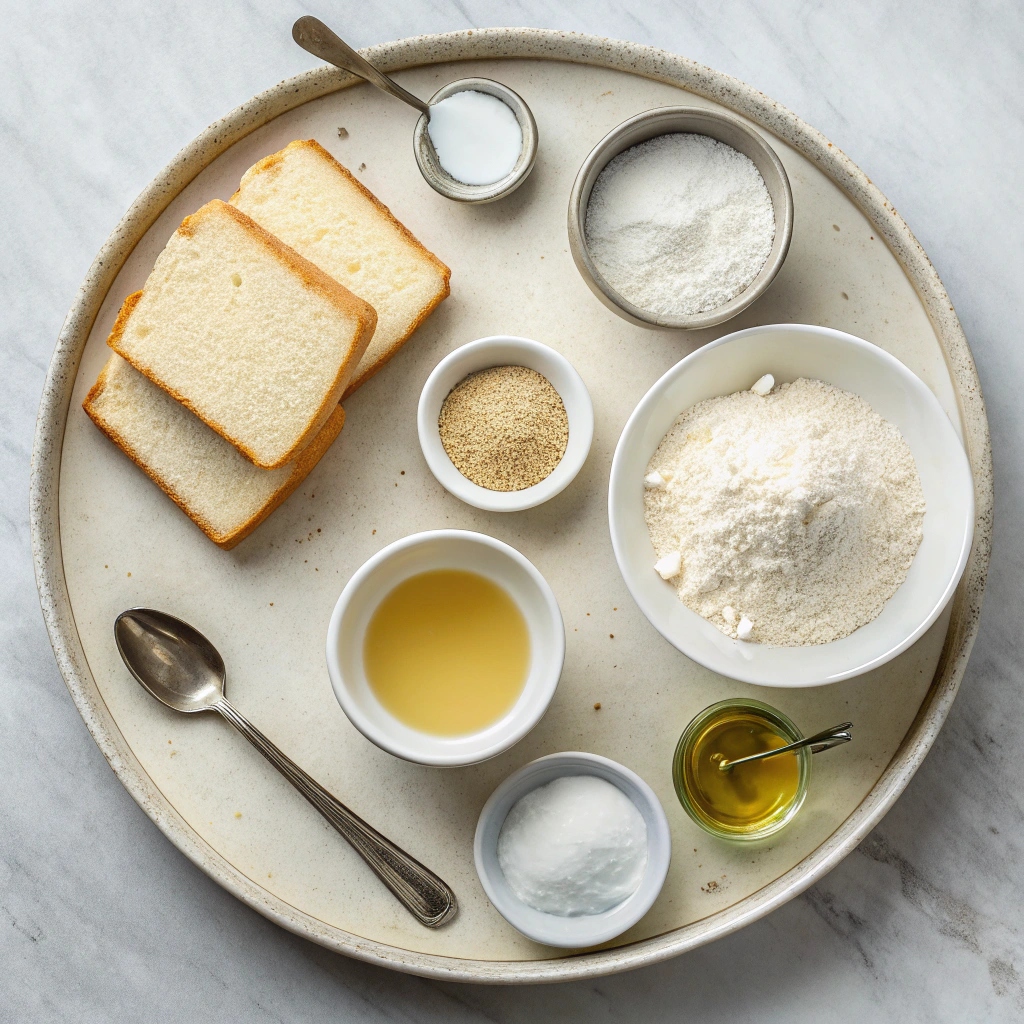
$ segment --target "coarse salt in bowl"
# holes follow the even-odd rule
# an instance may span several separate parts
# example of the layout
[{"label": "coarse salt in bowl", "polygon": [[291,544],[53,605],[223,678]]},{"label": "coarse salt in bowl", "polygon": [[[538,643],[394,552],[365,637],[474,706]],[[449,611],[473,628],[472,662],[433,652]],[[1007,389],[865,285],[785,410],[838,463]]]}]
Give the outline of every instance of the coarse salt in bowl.
[{"label": "coarse salt in bowl", "polygon": [[[565,489],[579,473],[589,453],[594,431],[593,405],[585,383],[566,358],[548,346],[529,339],[511,336],[491,336],[463,345],[441,360],[428,377],[421,392],[417,413],[418,436],[423,454],[434,476],[449,492],[469,504],[488,511],[519,511],[542,504]],[[532,486],[516,491],[496,491],[480,486],[462,474],[450,459],[441,441],[438,424],[441,409],[447,396],[465,377],[480,370],[503,365],[523,366],[534,370],[546,378],[561,397],[568,420],[569,435],[566,449],[560,461],[548,476]]]},{"label": "coarse salt in bowl", "polygon": [[[671,859],[671,838],[667,818],[659,800],[649,785],[628,768],[602,756],[584,752],[563,752],[549,755],[531,762],[507,778],[492,794],[481,811],[474,839],[474,862],[482,885],[492,904],[513,927],[534,941],[562,948],[583,948],[609,941],[637,923],[650,909],[663,887]],[[647,832],[647,862],[641,881],[633,893],[616,906],[597,914],[565,917],[543,912],[522,902],[512,890],[502,872],[498,858],[498,840],[507,815],[521,797],[545,784],[569,775],[593,775],[615,785],[631,800],[643,817]]]},{"label": "coarse salt in bowl", "polygon": [[[791,324],[756,327],[725,336],[701,348],[674,366],[649,390],[631,415],[615,449],[609,487],[609,525],[614,553],[627,587],[649,621],[681,652],[711,670],[743,682],[775,687],[808,687],[840,681],[881,666],[911,646],[934,623],[951,598],[966,565],[974,534],[974,490],[970,466],[954,424],[928,386],[892,355],[865,340],[825,327]],[[839,640],[817,645],[782,647],[734,639],[682,603],[674,587],[653,569],[657,559],[644,517],[644,477],[650,459],[678,415],[703,400],[748,389],[766,373],[780,383],[804,378],[821,380],[861,397],[882,417],[899,428],[914,457],[926,503],[922,541],[905,580],[876,618]]]}]

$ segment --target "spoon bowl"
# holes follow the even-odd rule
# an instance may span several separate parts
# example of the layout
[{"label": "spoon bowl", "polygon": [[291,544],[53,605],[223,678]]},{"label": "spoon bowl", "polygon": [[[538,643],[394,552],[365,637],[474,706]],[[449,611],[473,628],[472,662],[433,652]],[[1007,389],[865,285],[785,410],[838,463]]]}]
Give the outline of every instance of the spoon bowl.
[{"label": "spoon bowl", "polygon": [[204,635],[189,624],[165,613],[150,609],[138,608],[123,611],[114,622],[115,641],[124,662],[137,681],[153,696],[171,709],[185,713],[213,710],[224,695],[225,665],[219,653]]}]

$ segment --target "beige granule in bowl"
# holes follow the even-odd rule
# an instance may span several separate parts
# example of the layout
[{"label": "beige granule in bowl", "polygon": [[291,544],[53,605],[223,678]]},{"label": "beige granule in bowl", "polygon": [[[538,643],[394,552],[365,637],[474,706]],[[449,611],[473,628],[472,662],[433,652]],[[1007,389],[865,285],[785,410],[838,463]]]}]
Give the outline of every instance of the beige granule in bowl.
[{"label": "beige granule in bowl", "polygon": [[541,482],[555,469],[565,452],[568,441],[568,418],[560,394],[541,373],[524,366],[498,366],[476,372],[463,379],[449,394],[442,405],[438,425],[441,442],[451,461],[462,474],[477,485],[495,491],[509,492],[522,490]]}]

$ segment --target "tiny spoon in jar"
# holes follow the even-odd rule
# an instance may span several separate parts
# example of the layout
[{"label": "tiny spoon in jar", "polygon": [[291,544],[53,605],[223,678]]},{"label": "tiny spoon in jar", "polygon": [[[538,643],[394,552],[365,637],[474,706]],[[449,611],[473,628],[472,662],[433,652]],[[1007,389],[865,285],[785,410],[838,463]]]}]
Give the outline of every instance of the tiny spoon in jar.
[{"label": "tiny spoon in jar", "polygon": [[[467,203],[486,203],[505,197],[517,189],[531,172],[536,160],[538,148],[538,130],[532,112],[519,95],[505,85],[486,79],[463,79],[444,86],[427,101],[423,101],[376,68],[317,18],[304,15],[293,24],[292,34],[295,42],[310,53],[362,79],[420,111],[420,117],[414,129],[414,154],[423,177],[434,190],[452,200]],[[522,148],[515,164],[506,175],[488,184],[468,184],[452,176],[441,164],[428,131],[431,107],[458,93],[466,91],[484,93],[502,101],[514,114],[522,135]]]},{"label": "tiny spoon in jar", "polygon": [[852,723],[847,722],[781,747],[733,760],[723,759],[717,764],[720,771],[728,771],[738,765],[771,757],[796,750],[810,745],[812,753],[817,753],[852,740]]},{"label": "tiny spoon in jar", "polygon": [[119,652],[132,675],[154,697],[173,710],[185,713],[216,711],[258,749],[354,848],[398,900],[426,927],[439,927],[457,914],[455,893],[440,878],[359,818],[292,761],[246,719],[227,701],[224,692],[226,671],[223,659],[208,639],[189,624],[166,613],[138,607],[122,612],[115,621],[114,632]]}]

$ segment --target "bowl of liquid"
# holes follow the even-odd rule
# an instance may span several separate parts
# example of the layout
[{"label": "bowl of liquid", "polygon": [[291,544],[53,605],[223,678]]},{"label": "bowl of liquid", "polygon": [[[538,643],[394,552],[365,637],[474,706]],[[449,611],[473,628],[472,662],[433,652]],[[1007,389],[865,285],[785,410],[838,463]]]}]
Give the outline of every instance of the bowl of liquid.
[{"label": "bowl of liquid", "polygon": [[360,567],[343,590],[332,615],[327,638],[328,671],[336,697],[352,723],[373,743],[403,759],[431,766],[469,765],[497,755],[525,736],[542,717],[556,689],[564,660],[565,640],[561,614],[552,590],[535,566],[516,549],[484,534],[444,529],[412,535],[387,546]]},{"label": "bowl of liquid", "polygon": [[491,202],[509,195],[523,183],[535,165],[538,151],[538,129],[531,110],[522,98],[510,88],[491,79],[461,79],[442,87],[429,99],[430,115],[421,115],[414,131],[414,154],[424,179],[435,191],[454,201],[472,204]]},{"label": "bowl of liquid", "polygon": [[807,747],[774,757],[739,765],[724,771],[719,765],[724,760],[732,761],[795,742],[804,737],[793,722],[776,709],[753,699],[734,699],[716,703],[697,715],[682,734],[674,755],[672,768],[675,791],[684,809],[699,827],[719,838],[736,841],[759,841],[783,829],[797,814],[806,796],[811,770],[811,750]]}]

